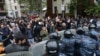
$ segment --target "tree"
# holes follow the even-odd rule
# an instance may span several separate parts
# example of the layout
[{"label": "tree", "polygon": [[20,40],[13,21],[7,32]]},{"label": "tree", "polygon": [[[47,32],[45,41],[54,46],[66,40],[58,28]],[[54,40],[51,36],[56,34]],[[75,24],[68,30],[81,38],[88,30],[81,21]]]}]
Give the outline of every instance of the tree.
[{"label": "tree", "polygon": [[23,4],[28,8],[30,8],[27,10],[32,11],[38,11],[40,14],[42,10],[42,0],[19,0],[20,5],[21,4]]},{"label": "tree", "polygon": [[77,0],[71,0],[71,3],[67,5],[70,5],[68,7],[71,14],[74,14],[75,19],[77,16]]},{"label": "tree", "polygon": [[96,6],[91,6],[84,11],[88,14],[87,15],[97,16],[100,16],[100,5],[94,5]]},{"label": "tree", "polygon": [[71,14],[75,14],[74,15],[76,19],[78,13],[82,13],[81,14],[85,12],[83,11],[91,5],[92,5],[94,4],[90,3],[90,0],[71,0],[71,3],[69,5],[69,9]]}]

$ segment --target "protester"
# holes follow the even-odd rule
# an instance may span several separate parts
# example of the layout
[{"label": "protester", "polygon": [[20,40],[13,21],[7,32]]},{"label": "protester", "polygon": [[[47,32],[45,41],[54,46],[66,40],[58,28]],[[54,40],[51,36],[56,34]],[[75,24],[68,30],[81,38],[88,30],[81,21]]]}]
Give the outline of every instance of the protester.
[{"label": "protester", "polygon": [[20,34],[16,34],[15,39],[14,37],[15,42],[10,44],[9,45],[5,47],[5,52],[8,53],[16,52],[23,51],[28,51],[28,46],[25,46],[26,42],[26,36],[24,36]]},{"label": "protester", "polygon": [[[76,54],[76,56],[78,55],[79,56],[81,55],[80,48],[81,48],[85,49],[81,46],[79,45],[85,44],[80,41],[83,40],[83,39],[88,41],[90,40],[93,39],[95,41],[97,41],[98,41],[100,36],[99,37],[100,32],[99,30],[100,28],[99,23],[100,19],[99,21],[100,18],[98,17],[86,17],[80,16],[75,19],[74,17],[67,16],[66,18],[62,19],[61,16],[58,15],[57,17],[51,17],[49,16],[45,18],[39,18],[39,16],[35,17],[33,17],[35,18],[27,21],[23,19],[12,19],[4,20],[0,20],[0,41],[2,41],[5,47],[8,47],[9,45],[9,44],[13,47],[12,45],[15,45],[17,44],[14,44],[14,40],[16,39],[14,36],[19,33],[24,35],[27,38],[25,38],[27,42],[26,44],[24,42],[24,45],[26,45],[28,44],[28,46],[32,45],[30,44],[35,45],[32,43],[36,42],[37,43],[42,41],[46,39],[48,39],[48,37],[47,36],[52,33],[54,32],[58,32],[64,30],[70,30],[74,37],[75,41],[75,45],[73,49],[75,49],[75,50],[71,52],[76,52],[73,54]],[[92,24],[96,26],[97,27],[93,30],[88,29]],[[93,38],[94,38],[93,36],[94,34],[96,38],[95,39],[95,40]],[[83,29],[79,29],[79,30],[78,32],[78,28],[81,28]],[[17,37],[20,37],[20,35],[17,35]],[[6,50],[11,48],[9,48],[5,49]],[[87,36],[90,38],[85,37]],[[61,39],[64,38],[63,36]],[[86,42],[86,41],[82,41],[85,42]],[[93,41],[90,41],[90,43],[91,42]],[[89,44],[88,42],[86,43]],[[95,34],[96,32],[96,36]],[[68,43],[70,43],[69,41]],[[18,46],[20,46],[19,44]],[[15,42],[16,43],[16,40]]]},{"label": "protester", "polygon": [[47,38],[48,32],[46,28],[47,27],[42,27],[42,31],[41,29],[40,34],[41,39],[43,39]]},{"label": "protester", "polygon": [[33,32],[31,28],[31,24],[28,24],[26,30],[26,36],[28,37],[28,41],[30,45],[33,45],[34,43]]}]

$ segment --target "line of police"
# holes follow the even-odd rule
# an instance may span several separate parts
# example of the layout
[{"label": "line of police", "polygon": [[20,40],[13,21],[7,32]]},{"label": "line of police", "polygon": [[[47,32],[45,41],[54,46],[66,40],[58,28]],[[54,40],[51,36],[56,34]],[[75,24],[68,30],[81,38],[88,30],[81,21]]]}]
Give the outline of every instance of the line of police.
[{"label": "line of police", "polygon": [[70,30],[65,30],[64,32],[64,36],[62,39],[61,36],[57,33],[53,33],[49,35],[50,40],[48,42],[47,40],[46,47],[46,54],[42,55],[45,56],[96,56],[94,55],[99,56],[100,56],[100,37],[99,39],[100,35],[99,34],[100,32],[97,32],[96,29],[95,25],[91,24],[89,27],[89,31],[87,32],[85,32],[82,28],[78,28],[76,32],[78,34],[75,35],[74,36]]}]

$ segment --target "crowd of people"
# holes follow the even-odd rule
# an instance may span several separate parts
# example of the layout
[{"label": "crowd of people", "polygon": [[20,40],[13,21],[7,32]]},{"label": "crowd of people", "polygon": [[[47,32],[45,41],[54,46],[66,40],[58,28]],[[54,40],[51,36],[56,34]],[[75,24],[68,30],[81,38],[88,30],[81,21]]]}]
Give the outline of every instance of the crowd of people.
[{"label": "crowd of people", "polygon": [[[27,21],[28,20],[20,19],[4,19],[0,20],[0,42],[3,42],[3,46],[5,47],[5,52],[8,53],[16,51],[28,50],[29,47],[35,43],[41,42],[41,41],[49,39],[48,36],[50,34],[54,32],[56,32],[64,30],[72,29],[76,29],[80,27],[85,28],[90,26],[88,25],[94,24],[95,26],[95,27],[99,28],[98,31],[100,33],[99,29],[100,31],[100,29],[97,24],[99,21],[100,23],[100,18],[98,17],[81,17],[81,16],[76,19],[73,17],[67,17],[64,19],[63,19],[59,16],[52,18],[48,16],[49,17],[45,18],[42,19],[37,16],[38,17],[36,17],[32,19]],[[13,47],[15,48],[12,48]]]},{"label": "crowd of people", "polygon": [[[42,56],[100,56],[100,26],[98,26],[97,21],[97,19],[95,22],[95,18],[93,21],[93,19],[86,21],[85,22],[82,18],[81,25],[82,24],[81,26],[80,23],[78,22],[76,23],[79,23],[79,24],[80,25],[75,27],[75,24],[73,28],[73,26],[71,26],[72,28],[65,29],[63,33],[63,36],[62,36],[57,32],[52,33],[49,35],[49,39],[46,43],[46,53]],[[76,33],[73,33],[72,29],[76,29],[75,30]],[[82,23],[83,20],[84,23]],[[87,23],[88,22],[90,23]]]}]

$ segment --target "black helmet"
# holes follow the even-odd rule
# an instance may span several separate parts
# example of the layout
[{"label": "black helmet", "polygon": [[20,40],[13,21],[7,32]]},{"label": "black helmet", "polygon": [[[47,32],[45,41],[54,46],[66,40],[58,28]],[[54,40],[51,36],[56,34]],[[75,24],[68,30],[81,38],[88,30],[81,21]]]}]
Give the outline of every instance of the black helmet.
[{"label": "black helmet", "polygon": [[55,33],[51,33],[49,36],[50,39],[53,39],[58,41],[62,38],[61,37],[56,31]]},{"label": "black helmet", "polygon": [[77,29],[76,33],[80,35],[82,35],[86,32],[82,29],[84,28],[81,28],[81,27]]},{"label": "black helmet", "polygon": [[65,30],[64,32],[64,36],[65,38],[69,38],[73,36],[72,32],[69,30]]},{"label": "black helmet", "polygon": [[59,47],[59,46],[58,42],[52,39],[48,41],[47,40],[46,46],[46,50],[47,54],[52,55],[56,55],[54,56],[58,55]]},{"label": "black helmet", "polygon": [[99,35],[98,32],[94,31],[90,31],[90,37],[96,40],[97,40],[97,36]]},{"label": "black helmet", "polygon": [[96,25],[92,24],[89,25],[89,30],[94,29],[96,29]]}]

